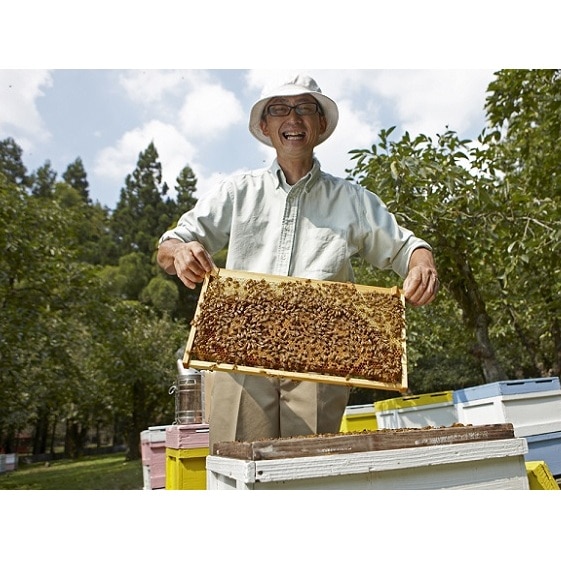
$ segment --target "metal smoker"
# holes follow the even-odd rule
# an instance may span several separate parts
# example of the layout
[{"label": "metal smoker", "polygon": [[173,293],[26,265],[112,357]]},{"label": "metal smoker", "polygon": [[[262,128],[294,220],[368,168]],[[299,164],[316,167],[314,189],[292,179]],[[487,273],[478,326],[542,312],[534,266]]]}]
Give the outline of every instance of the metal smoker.
[{"label": "metal smoker", "polygon": [[178,359],[177,362],[178,374],[176,384],[170,387],[169,394],[175,394],[175,424],[185,425],[186,424],[202,424],[204,417],[204,393],[201,372],[194,369],[184,369],[182,360]]}]

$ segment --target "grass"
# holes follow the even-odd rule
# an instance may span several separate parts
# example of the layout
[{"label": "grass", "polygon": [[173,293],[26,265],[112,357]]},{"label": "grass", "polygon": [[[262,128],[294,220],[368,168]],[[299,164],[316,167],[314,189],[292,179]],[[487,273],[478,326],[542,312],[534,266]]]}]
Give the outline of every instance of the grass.
[{"label": "grass", "polygon": [[20,464],[16,470],[0,474],[0,490],[139,490],[143,488],[143,477],[141,460],[125,461],[125,454],[113,454],[104,456],[88,457],[76,460],[61,460],[43,464]]}]

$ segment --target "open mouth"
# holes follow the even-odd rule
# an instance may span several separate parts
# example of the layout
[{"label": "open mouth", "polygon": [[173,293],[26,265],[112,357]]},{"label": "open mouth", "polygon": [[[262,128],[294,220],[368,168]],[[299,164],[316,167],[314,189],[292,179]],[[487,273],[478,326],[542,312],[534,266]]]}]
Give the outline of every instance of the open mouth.
[{"label": "open mouth", "polygon": [[301,132],[285,132],[281,134],[283,135],[283,137],[288,140],[300,140],[304,138],[305,137],[305,133]]}]

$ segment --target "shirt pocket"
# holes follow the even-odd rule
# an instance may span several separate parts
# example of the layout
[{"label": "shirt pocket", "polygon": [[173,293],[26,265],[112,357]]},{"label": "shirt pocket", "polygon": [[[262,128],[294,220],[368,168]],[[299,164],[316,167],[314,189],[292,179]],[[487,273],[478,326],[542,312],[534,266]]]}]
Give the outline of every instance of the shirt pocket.
[{"label": "shirt pocket", "polygon": [[301,276],[323,280],[336,280],[345,281],[349,279],[350,269],[350,254],[348,241],[344,231],[331,228],[313,228],[305,232],[298,241],[295,254],[298,271],[294,271],[294,276]]}]

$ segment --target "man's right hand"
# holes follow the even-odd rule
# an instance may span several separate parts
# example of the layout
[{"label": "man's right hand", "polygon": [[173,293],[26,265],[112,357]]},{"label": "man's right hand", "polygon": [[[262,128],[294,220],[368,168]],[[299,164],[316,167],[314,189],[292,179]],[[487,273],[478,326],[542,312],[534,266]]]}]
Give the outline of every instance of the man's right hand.
[{"label": "man's right hand", "polygon": [[169,274],[176,274],[179,278],[188,288],[192,289],[196,288],[196,284],[202,282],[206,274],[217,269],[212,258],[203,245],[195,241],[185,243],[175,239],[168,239],[161,244],[158,250],[157,259],[159,266]]}]

